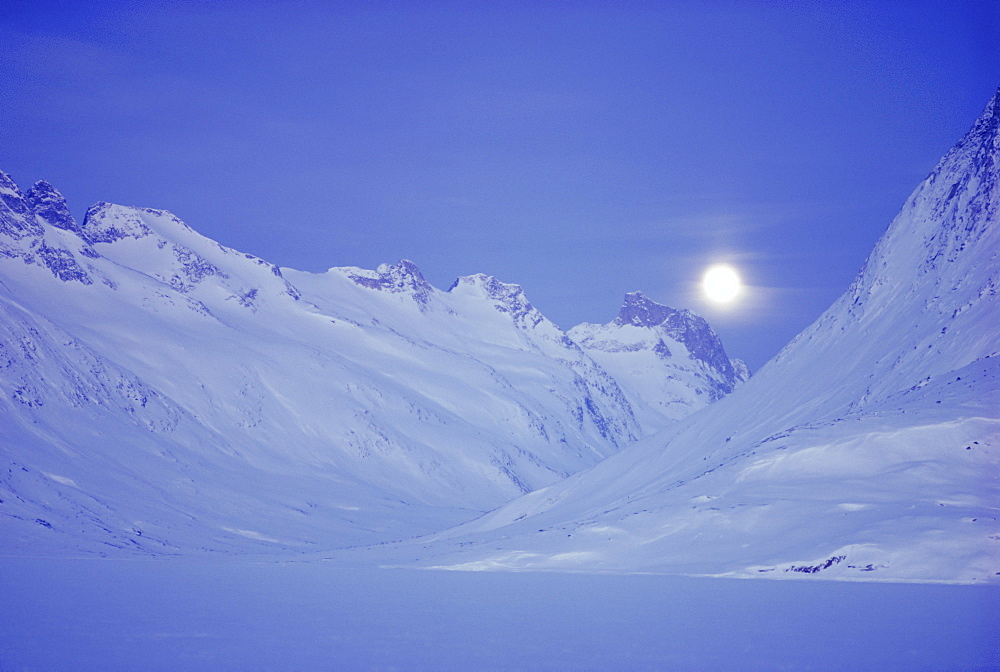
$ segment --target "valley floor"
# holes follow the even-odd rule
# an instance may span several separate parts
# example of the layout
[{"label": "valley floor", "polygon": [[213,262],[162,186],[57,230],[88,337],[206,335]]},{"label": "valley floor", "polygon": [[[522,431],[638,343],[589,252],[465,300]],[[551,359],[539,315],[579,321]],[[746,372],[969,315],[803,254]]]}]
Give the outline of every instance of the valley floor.
[{"label": "valley floor", "polygon": [[461,572],[347,568],[327,562],[289,564],[226,560],[149,560],[1,558],[0,597],[4,613],[0,636],[0,670],[400,670],[1000,670],[1000,586],[745,580],[643,575]]}]

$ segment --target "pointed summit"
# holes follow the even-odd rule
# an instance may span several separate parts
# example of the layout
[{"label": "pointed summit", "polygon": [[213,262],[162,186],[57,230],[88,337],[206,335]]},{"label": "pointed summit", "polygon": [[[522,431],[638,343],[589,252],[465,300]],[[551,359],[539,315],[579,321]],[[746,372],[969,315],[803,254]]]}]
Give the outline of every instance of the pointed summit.
[{"label": "pointed summit", "polygon": [[395,264],[381,264],[374,271],[357,268],[344,269],[350,279],[360,286],[396,294],[408,294],[422,307],[426,306],[434,289],[426,280],[417,266],[411,261],[403,259]]},{"label": "pointed summit", "polygon": [[27,204],[25,203],[23,194],[18,186],[11,177],[0,170],[0,201],[6,208],[15,213],[21,215],[25,215],[28,211]]},{"label": "pointed summit", "polygon": [[630,325],[642,327],[651,327],[663,324],[679,312],[672,308],[652,301],[641,292],[637,291],[627,293],[615,323],[620,326],[625,325]]},{"label": "pointed summit", "polygon": [[720,340],[704,319],[688,310],[679,310],[658,303],[637,291],[626,294],[617,319],[605,324],[581,324],[569,330],[568,335],[591,357],[621,383],[623,391],[634,407],[640,409],[640,423],[646,431],[653,433],[683,418],[730,393],[750,376],[743,362],[729,360]]},{"label": "pointed summit", "polygon": [[19,258],[26,264],[47,268],[59,279],[65,281],[77,281],[89,285],[93,281],[76,258],[73,249],[84,254],[84,247],[79,239],[60,242],[59,236],[52,237],[47,234],[53,233],[44,224],[75,231],[75,222],[66,207],[65,201],[56,189],[46,182],[38,183],[24,195],[10,177],[0,171],[0,257]]},{"label": "pointed summit", "polygon": [[1000,87],[994,94],[994,95],[987,104],[983,112],[965,137],[958,144],[959,147],[967,143],[970,138],[977,138],[984,142],[984,144],[989,144],[992,140],[993,147],[997,147],[998,130],[1000,130]]},{"label": "pointed summit", "polygon": [[5,173],[0,170],[0,233],[5,234],[16,240],[20,239],[28,235],[42,235],[42,229],[31,215],[32,211],[18,185]]},{"label": "pointed summit", "polygon": [[660,329],[669,337],[685,345],[692,356],[702,361],[719,372],[727,379],[736,381],[736,374],[719,338],[714,331],[702,317],[686,309],[677,310],[651,300],[640,291],[625,294],[624,302],[618,316],[612,324],[619,327],[627,325],[637,327]]},{"label": "pointed summit", "polygon": [[521,322],[530,316],[529,322],[533,326],[541,322],[544,318],[528,300],[521,286],[516,284],[503,282],[492,276],[480,273],[461,277],[456,280],[448,292],[467,292],[471,290],[480,292],[495,303],[495,307],[499,312],[508,313],[517,322]]},{"label": "pointed summit", "polygon": [[38,217],[55,227],[80,234],[83,230],[73,217],[68,208],[65,198],[53,185],[46,181],[40,179],[25,195],[25,201]]}]

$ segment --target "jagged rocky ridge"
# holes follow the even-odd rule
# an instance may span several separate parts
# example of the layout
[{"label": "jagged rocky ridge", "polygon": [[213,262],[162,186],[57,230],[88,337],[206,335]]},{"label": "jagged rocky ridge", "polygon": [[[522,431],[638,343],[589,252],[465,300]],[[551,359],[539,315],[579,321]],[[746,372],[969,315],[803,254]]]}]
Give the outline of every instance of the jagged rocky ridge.
[{"label": "jagged rocky ridge", "polygon": [[627,294],[617,319],[605,325],[581,324],[570,330],[567,334],[614,377],[630,381],[624,392],[639,415],[640,423],[652,432],[686,416],[705,405],[704,395],[710,403],[719,400],[749,378],[749,370],[744,362],[727,358],[719,338],[703,318],[685,309],[677,310],[655,303],[638,291]]},{"label": "jagged rocky ridge", "polygon": [[447,292],[431,287],[411,261],[369,270],[345,267],[317,274],[285,269],[210,241],[164,210],[97,203],[78,224],[57,189],[41,181],[26,193],[0,172],[0,458],[0,531],[10,552],[282,552],[369,544],[439,530],[578,471],[708,403],[740,381],[713,332],[695,315],[647,303],[674,316],[669,323],[629,328],[668,341],[675,355],[659,354],[653,369],[682,404],[668,414],[646,406],[649,371],[634,376],[609,353],[580,345],[533,308],[521,288],[482,274],[459,278]]},{"label": "jagged rocky ridge", "polygon": [[[977,122],[906,201],[849,289],[813,324],[732,395],[587,470],[518,499],[473,522],[403,549],[408,558],[420,554],[424,565],[466,569],[512,569],[678,573],[771,578],[808,577],[856,580],[959,581],[1000,580],[1000,290],[1000,91]],[[623,321],[645,320],[648,311],[640,310]]]}]

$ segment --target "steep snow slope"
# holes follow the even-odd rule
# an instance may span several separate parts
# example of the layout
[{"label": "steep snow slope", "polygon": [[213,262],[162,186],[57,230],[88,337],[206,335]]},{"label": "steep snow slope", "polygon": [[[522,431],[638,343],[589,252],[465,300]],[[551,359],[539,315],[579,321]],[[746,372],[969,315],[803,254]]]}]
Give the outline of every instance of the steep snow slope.
[{"label": "steep snow slope", "polygon": [[318,275],[281,268],[207,240],[167,211],[98,203],[77,223],[56,188],[41,181],[25,194],[0,172],[0,467],[0,527],[7,552],[135,550],[144,553],[332,548],[397,539],[442,529],[595,463],[670,420],[636,422],[635,403],[611,375],[529,303],[521,288],[483,275],[461,278],[445,293],[429,285],[410,261],[369,270],[340,267]]},{"label": "steep snow slope", "polygon": [[175,553],[187,551],[242,552],[250,545],[294,549],[347,545],[379,538],[404,537],[419,529],[432,530],[449,518],[458,523],[468,514],[394,498],[329,462],[305,465],[292,453],[284,465],[241,437],[232,438],[217,433],[180,404],[109,361],[50,322],[29,314],[3,295],[0,326],[3,345],[0,366],[5,394],[0,403],[0,443],[3,459],[0,472],[0,524],[3,553],[25,554],[108,553],[129,550],[144,553]]},{"label": "steep snow slope", "polygon": [[529,494],[424,546],[424,564],[472,569],[509,568],[580,569],[590,571],[652,571],[749,576],[805,576],[894,580],[982,580],[1000,576],[1000,354],[998,181],[1000,92],[974,126],[908,199],[848,291],[817,321],[731,396],[592,468],[551,487]]}]

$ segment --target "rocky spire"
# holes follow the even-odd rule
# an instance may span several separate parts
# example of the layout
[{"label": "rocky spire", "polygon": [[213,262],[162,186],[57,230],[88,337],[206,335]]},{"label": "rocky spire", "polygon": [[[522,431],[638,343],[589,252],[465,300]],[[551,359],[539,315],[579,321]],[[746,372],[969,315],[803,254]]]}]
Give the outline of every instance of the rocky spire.
[{"label": "rocky spire", "polygon": [[46,181],[40,179],[25,195],[25,201],[35,214],[40,217],[52,226],[80,234],[82,229],[70,213],[65,199],[57,189]]},{"label": "rocky spire", "polygon": [[43,231],[41,226],[33,220],[32,211],[19,187],[7,174],[0,171],[0,232],[18,240],[28,235],[41,235]]},{"label": "rocky spire", "polygon": [[622,307],[617,318],[613,323],[617,326],[631,326],[662,329],[671,338],[684,344],[692,356],[703,361],[728,379],[735,380],[737,376],[718,336],[702,317],[686,309],[677,310],[653,301],[638,291],[626,294]]}]

